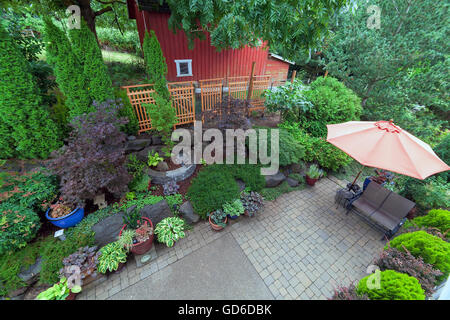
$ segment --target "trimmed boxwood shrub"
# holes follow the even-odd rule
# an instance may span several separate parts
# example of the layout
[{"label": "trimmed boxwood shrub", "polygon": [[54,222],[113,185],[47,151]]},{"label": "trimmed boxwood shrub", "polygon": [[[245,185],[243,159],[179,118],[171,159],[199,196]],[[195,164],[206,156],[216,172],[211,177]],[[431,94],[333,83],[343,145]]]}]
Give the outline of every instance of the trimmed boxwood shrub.
[{"label": "trimmed boxwood shrub", "polygon": [[425,262],[433,265],[445,275],[439,278],[447,277],[450,271],[450,243],[443,240],[424,231],[416,231],[416,232],[401,234],[390,242],[390,246],[398,249],[404,252],[406,248],[413,256],[417,257],[421,256]]},{"label": "trimmed boxwood shrub", "polygon": [[193,180],[191,185],[188,190],[187,196],[191,202],[195,212],[199,214],[203,219],[207,218],[208,213],[221,208],[226,202],[230,202],[238,198],[240,192],[239,187],[231,174],[226,170],[221,170],[221,166],[212,165],[203,168]]},{"label": "trimmed boxwood shrub", "polygon": [[9,202],[2,202],[0,206],[0,255],[14,251],[25,246],[31,240],[35,237],[40,225],[40,221],[38,215],[31,210]]},{"label": "trimmed boxwood shrub", "polygon": [[408,275],[391,270],[387,270],[383,271],[377,271],[380,276],[380,288],[369,289],[367,286],[367,282],[372,275],[367,276],[360,280],[357,287],[357,291],[359,295],[367,294],[370,300],[425,300],[425,293],[417,279]]},{"label": "trimmed boxwood shrub", "polygon": [[450,210],[438,209],[430,210],[428,214],[424,216],[417,217],[412,220],[407,222],[406,227],[413,225],[417,225],[419,227],[426,227],[437,228],[440,232],[444,233],[449,231],[446,235],[446,237],[450,237]]}]

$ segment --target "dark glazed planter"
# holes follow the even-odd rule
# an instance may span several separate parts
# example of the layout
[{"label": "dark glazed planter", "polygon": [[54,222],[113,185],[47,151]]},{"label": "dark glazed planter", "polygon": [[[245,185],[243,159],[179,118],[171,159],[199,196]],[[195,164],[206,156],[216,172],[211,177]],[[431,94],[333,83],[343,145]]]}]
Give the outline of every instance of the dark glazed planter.
[{"label": "dark glazed planter", "polygon": [[[133,254],[141,255],[147,252],[151,249],[154,237],[153,233],[146,241],[138,243],[132,245],[130,252],[135,253]],[[153,229],[153,225],[150,219],[145,217],[142,217],[142,219],[147,221]],[[122,232],[126,229],[126,225],[124,225],[121,230],[119,234],[119,238],[121,236]]]},{"label": "dark glazed planter", "polygon": [[318,181],[318,179],[314,179],[310,178],[307,174],[306,176],[306,183],[311,186],[314,186],[317,181]]}]

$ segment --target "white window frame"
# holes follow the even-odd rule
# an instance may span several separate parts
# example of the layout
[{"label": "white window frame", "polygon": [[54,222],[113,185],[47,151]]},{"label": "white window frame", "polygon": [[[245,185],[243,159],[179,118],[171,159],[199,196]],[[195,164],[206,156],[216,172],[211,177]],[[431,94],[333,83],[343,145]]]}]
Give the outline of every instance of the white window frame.
[{"label": "white window frame", "polygon": [[[192,59],[185,59],[181,60],[175,60],[177,73],[177,77],[184,77],[193,76],[192,71]],[[180,74],[180,63],[188,63],[188,66],[189,74]]]}]

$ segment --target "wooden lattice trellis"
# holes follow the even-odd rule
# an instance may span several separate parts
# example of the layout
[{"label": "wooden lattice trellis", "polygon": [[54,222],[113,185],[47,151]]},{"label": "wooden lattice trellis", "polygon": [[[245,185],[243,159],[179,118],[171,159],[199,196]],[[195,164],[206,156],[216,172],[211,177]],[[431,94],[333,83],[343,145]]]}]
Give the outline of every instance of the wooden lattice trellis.
[{"label": "wooden lattice trellis", "polygon": [[[223,78],[214,79],[202,80],[199,81],[199,85],[201,90],[201,99],[202,113],[211,111],[219,104],[220,104],[222,100],[223,82]],[[203,122],[203,116],[202,119]]]},{"label": "wooden lattice trellis", "polygon": [[251,105],[253,106],[249,108],[250,112],[254,110],[263,110],[265,109],[264,104],[265,100],[264,93],[269,87],[270,82],[272,77],[268,76],[255,76],[253,82],[253,86],[251,95],[250,100]]},{"label": "wooden lattice trellis", "polygon": [[249,82],[249,76],[241,76],[239,77],[229,77],[228,80],[228,94],[234,98],[237,99],[243,100],[247,99],[248,88]]},{"label": "wooden lattice trellis", "polygon": [[[178,118],[178,122],[175,126],[187,123],[195,122],[195,109],[194,86],[192,82],[180,82],[178,83],[169,83],[168,85],[171,98],[172,107],[176,108],[176,113]],[[127,94],[137,116],[139,124],[139,133],[141,133],[152,129],[151,120],[145,108],[144,104],[151,104],[155,103],[152,95],[155,91],[152,84],[143,84],[145,85],[124,86],[122,88],[127,90]]]}]

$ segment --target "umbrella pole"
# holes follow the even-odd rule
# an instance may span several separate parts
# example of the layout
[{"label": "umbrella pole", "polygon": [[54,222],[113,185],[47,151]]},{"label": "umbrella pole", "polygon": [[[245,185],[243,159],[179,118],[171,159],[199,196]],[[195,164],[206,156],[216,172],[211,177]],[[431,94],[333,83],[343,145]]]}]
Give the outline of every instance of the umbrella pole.
[{"label": "umbrella pole", "polygon": [[361,174],[363,170],[364,166],[363,167],[358,173],[351,185],[350,184],[349,191],[350,191],[355,184],[357,180]]}]

